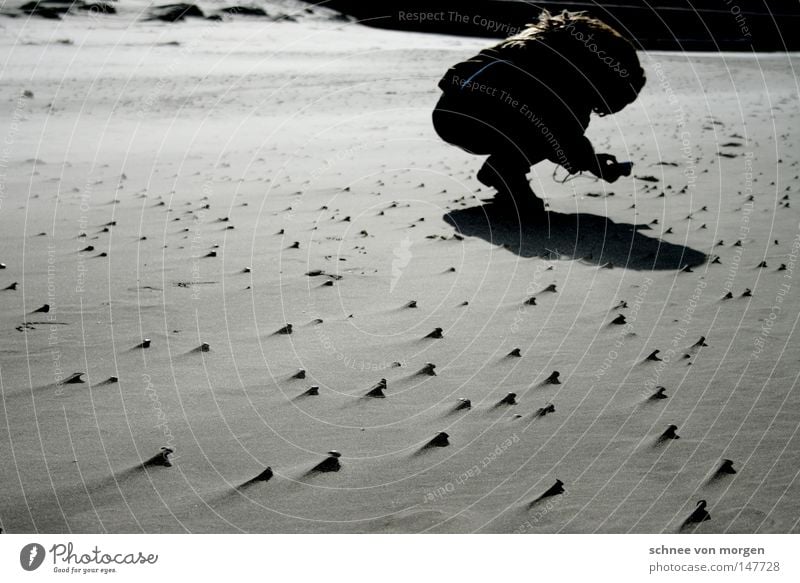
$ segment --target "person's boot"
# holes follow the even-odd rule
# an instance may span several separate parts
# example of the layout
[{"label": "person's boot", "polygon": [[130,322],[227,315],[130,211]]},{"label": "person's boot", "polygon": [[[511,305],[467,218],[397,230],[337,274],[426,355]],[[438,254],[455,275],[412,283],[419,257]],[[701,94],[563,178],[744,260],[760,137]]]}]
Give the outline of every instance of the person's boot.
[{"label": "person's boot", "polygon": [[492,203],[494,207],[514,211],[524,216],[545,214],[544,202],[533,193],[528,182],[525,169],[519,168],[512,169],[499,164],[494,157],[490,157],[483,165],[476,176],[479,181],[486,186],[493,188],[497,191]]}]

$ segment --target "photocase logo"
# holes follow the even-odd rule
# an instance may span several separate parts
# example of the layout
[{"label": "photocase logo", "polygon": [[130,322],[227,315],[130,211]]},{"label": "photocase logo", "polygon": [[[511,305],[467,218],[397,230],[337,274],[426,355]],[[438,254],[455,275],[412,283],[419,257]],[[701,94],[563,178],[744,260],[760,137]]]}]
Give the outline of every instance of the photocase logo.
[{"label": "photocase logo", "polygon": [[411,239],[406,235],[393,250],[394,259],[392,260],[391,271],[392,276],[390,284],[390,295],[394,290],[403,272],[403,268],[407,267],[413,255],[410,250],[413,243]]},{"label": "photocase logo", "polygon": [[46,553],[44,547],[37,543],[29,543],[23,547],[20,553],[20,563],[23,569],[27,571],[33,571],[40,567],[44,560]]}]

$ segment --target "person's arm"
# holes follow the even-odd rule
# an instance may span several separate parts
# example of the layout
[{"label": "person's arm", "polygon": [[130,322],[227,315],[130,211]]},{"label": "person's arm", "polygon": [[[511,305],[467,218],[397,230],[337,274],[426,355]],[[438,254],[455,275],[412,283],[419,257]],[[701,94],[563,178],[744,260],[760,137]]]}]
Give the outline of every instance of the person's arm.
[{"label": "person's arm", "polygon": [[572,174],[583,171],[587,171],[610,183],[615,182],[620,176],[629,174],[629,165],[619,164],[615,156],[603,153],[596,153],[590,141],[582,134],[575,135],[563,134],[555,137],[559,142],[559,146],[548,158],[552,161],[563,166],[566,170]]},{"label": "person's arm", "polygon": [[572,174],[587,171],[609,183],[614,182],[622,175],[629,173],[629,166],[624,164],[620,165],[613,155],[595,152],[593,145],[584,134],[589,123],[591,113],[591,109],[577,98],[567,101],[560,97],[566,93],[556,86],[549,88],[551,93],[539,91],[537,105],[542,114],[542,119],[547,128],[539,128],[549,153],[546,158],[563,167]]}]

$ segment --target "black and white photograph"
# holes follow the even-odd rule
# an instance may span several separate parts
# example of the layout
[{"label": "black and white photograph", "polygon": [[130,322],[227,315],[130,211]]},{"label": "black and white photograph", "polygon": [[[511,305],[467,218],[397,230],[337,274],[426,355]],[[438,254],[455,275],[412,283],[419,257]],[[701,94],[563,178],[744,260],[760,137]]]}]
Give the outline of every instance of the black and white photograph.
[{"label": "black and white photograph", "polygon": [[[122,577],[158,577],[143,538],[121,550],[130,561],[101,549],[122,535],[287,535],[292,548],[309,535],[412,535],[424,545],[472,540],[427,535],[525,535],[567,548],[570,534],[620,547],[649,534],[635,580],[642,581],[657,562],[689,560],[674,549],[712,540],[716,555],[689,558],[773,582],[789,575],[791,558],[764,545],[800,531],[800,152],[799,3],[760,0],[467,1],[248,0],[0,0],[0,527],[10,581],[38,567],[56,574],[115,567]],[[509,537],[479,538],[498,555]]]}]

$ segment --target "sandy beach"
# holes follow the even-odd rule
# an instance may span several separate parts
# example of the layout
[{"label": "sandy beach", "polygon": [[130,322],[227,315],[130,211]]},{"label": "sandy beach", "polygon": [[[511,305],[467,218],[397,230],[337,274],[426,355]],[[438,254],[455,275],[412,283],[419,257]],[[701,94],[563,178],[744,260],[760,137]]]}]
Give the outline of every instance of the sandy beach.
[{"label": "sandy beach", "polygon": [[288,21],[249,17],[171,23],[141,20],[143,1],[112,16],[87,12],[56,20],[0,17],[0,60],[0,395],[0,527],[6,532],[300,532],[675,533],[702,499],[712,517],[692,530],[714,533],[800,533],[798,345],[800,226],[797,55],[640,53],[648,80],[639,100],[617,115],[594,119],[587,134],[597,148],[634,162],[633,175],[610,185],[584,175],[562,183],[548,161],[533,168],[530,187],[549,204],[548,223],[535,225],[493,211],[490,192],[474,179],[481,160],[441,141],[430,124],[439,79],[450,66],[488,45],[486,39],[368,29],[320,9]]}]

